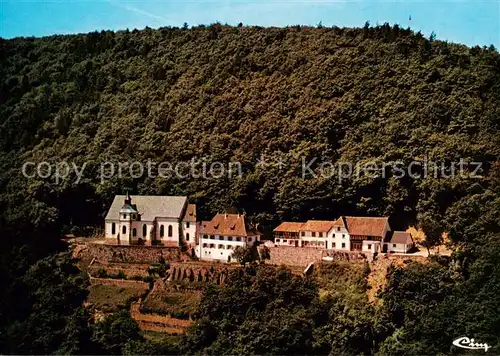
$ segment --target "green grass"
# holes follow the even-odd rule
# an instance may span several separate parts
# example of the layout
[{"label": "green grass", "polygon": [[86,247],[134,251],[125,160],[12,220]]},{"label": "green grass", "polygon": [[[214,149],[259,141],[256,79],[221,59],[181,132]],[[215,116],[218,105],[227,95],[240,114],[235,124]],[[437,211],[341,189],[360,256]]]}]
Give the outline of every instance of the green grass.
[{"label": "green grass", "polygon": [[150,294],[146,300],[142,303],[141,310],[144,312],[156,313],[164,315],[169,315],[175,317],[187,318],[195,311],[201,297],[201,292],[197,291],[163,291],[162,293],[158,292],[154,294]]},{"label": "green grass", "polygon": [[144,295],[146,291],[144,288],[138,287],[122,287],[111,285],[92,285],[90,289],[88,300],[95,308],[104,312],[113,312],[122,309],[127,308],[132,301]]},{"label": "green grass", "polygon": [[144,331],[141,331],[142,336],[146,339],[155,342],[161,342],[178,343],[180,339],[180,335],[171,335],[156,331],[153,331],[148,330]]}]

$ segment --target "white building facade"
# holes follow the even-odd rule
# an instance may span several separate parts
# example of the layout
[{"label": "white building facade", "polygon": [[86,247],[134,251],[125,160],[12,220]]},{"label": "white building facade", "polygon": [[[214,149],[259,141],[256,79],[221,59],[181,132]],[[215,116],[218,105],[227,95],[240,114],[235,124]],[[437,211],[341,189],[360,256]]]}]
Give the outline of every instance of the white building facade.
[{"label": "white building facade", "polygon": [[402,254],[408,253],[412,249],[413,249],[415,245],[412,237],[410,233],[406,232],[398,231],[394,231],[393,233],[389,234],[385,243],[385,251],[392,253],[404,253]]},{"label": "white building facade", "polygon": [[198,233],[198,244],[196,247],[198,257],[203,260],[217,260],[223,262],[234,262],[233,253],[236,247],[250,247],[260,241],[261,236],[255,227],[247,222],[244,215],[236,214],[218,214],[210,221],[202,224]]},{"label": "white building facade", "polygon": [[187,198],[183,196],[131,196],[116,195],[105,219],[105,238],[114,243],[125,244],[141,244],[171,246],[179,246],[185,242],[187,243],[196,235],[196,208],[194,204],[189,204]]},{"label": "white building facade", "polygon": [[334,221],[330,221],[310,220],[304,223],[290,222],[284,222],[274,229],[275,243],[278,246],[285,246],[318,248],[327,250],[350,251],[356,251],[370,253],[380,253],[383,249],[386,236],[391,231],[387,217],[362,217],[342,216]]}]

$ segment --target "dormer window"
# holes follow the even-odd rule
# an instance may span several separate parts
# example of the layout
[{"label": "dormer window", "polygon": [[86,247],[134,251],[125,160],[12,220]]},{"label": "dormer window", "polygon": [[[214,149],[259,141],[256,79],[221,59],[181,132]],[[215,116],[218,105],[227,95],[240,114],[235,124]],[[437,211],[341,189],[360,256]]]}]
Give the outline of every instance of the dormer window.
[{"label": "dormer window", "polygon": [[123,214],[123,218],[126,219],[127,218],[126,214]]}]

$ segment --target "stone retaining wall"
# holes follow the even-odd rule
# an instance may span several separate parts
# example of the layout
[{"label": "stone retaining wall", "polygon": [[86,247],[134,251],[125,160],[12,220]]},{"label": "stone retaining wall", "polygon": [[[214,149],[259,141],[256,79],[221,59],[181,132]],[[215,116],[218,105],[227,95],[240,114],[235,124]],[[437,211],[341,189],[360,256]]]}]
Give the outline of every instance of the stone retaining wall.
[{"label": "stone retaining wall", "polygon": [[143,330],[149,330],[161,332],[165,332],[171,334],[182,334],[185,330],[192,322],[189,318],[188,320],[174,318],[170,316],[165,316],[157,314],[148,314],[140,312],[140,305],[142,300],[140,300],[131,304],[130,314],[133,319],[138,323],[139,327]]},{"label": "stone retaining wall", "polygon": [[215,265],[207,263],[177,263],[175,262],[170,264],[170,269],[167,278],[169,281],[182,282],[191,282],[212,283],[220,285],[224,283],[230,270],[238,267],[228,265],[220,264]]},{"label": "stone retaining wall", "polygon": [[314,262],[321,261],[323,254],[323,250],[320,249],[310,248],[292,247],[286,246],[278,246],[274,247],[270,247],[270,259],[268,263],[278,265],[301,266],[306,267],[310,262]]},{"label": "stone retaining wall", "polygon": [[108,276],[113,275],[117,275],[118,273],[123,272],[127,278],[131,279],[134,277],[148,277],[149,273],[147,272],[147,268],[121,267],[101,265],[93,265],[87,269],[89,273],[93,276],[98,277],[98,271],[103,268],[107,273]]},{"label": "stone retaining wall", "polygon": [[91,285],[112,285],[125,288],[136,287],[145,289],[149,289],[149,283],[141,281],[129,280],[120,279],[100,278],[90,277],[90,281]]},{"label": "stone retaining wall", "polygon": [[178,262],[191,260],[188,254],[182,253],[178,247],[135,246],[124,246],[110,245],[91,243],[78,243],[73,250],[73,256],[76,258],[92,260],[94,258],[96,262],[105,263],[111,262],[122,263],[153,263],[158,261],[162,256],[168,262]]},{"label": "stone retaining wall", "polygon": [[329,256],[333,258],[334,261],[361,261],[366,260],[367,256],[363,253],[351,251],[346,251],[328,250],[302,247],[282,246],[269,247],[271,257],[269,263],[278,265],[299,266],[306,267],[309,263],[321,261],[323,257]]}]

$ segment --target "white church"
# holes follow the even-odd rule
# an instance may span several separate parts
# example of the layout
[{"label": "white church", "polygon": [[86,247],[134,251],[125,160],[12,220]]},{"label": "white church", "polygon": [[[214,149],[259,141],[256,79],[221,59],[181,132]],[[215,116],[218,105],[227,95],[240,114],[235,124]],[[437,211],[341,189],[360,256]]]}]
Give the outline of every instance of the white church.
[{"label": "white church", "polygon": [[111,242],[125,245],[132,244],[140,244],[151,245],[160,244],[164,246],[179,246],[184,242],[194,247],[196,239],[196,204],[189,204],[186,196],[133,196],[127,195],[116,195],[114,200],[105,218],[105,238]]}]

